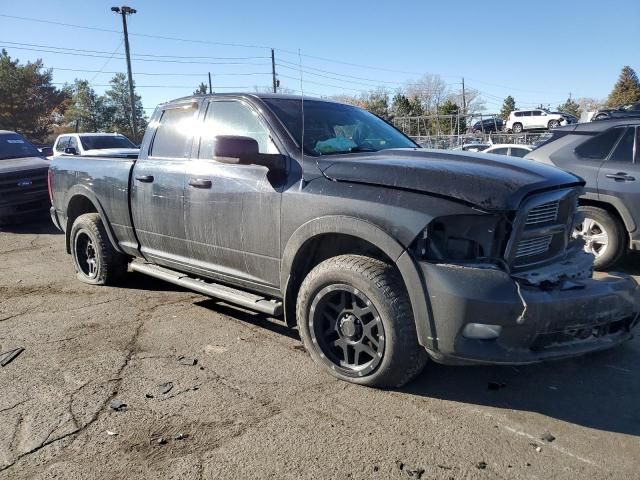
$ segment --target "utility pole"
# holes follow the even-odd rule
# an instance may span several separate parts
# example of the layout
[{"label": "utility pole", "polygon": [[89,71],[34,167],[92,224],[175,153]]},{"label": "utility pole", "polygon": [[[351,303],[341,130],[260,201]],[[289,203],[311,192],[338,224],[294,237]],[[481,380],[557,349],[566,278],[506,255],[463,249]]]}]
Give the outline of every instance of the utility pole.
[{"label": "utility pole", "polygon": [[463,114],[466,115],[467,108],[466,104],[465,85],[464,81],[464,77],[462,77],[462,91],[463,109]]},{"label": "utility pole", "polygon": [[124,40],[127,65],[129,90],[131,109],[131,121],[134,143],[137,143],[137,128],[135,114],[135,104],[134,89],[132,75],[131,63],[126,16],[129,15],[134,14],[138,11],[130,7],[126,6],[120,7],[111,7],[111,11],[121,15],[122,19]]},{"label": "utility pole", "polygon": [[272,76],[273,90],[273,93],[277,93],[277,82],[276,78],[275,61],[275,53],[273,47],[271,50]]},{"label": "utility pole", "polygon": [[209,88],[209,93],[212,94],[212,84],[211,73],[209,72],[208,71]]}]

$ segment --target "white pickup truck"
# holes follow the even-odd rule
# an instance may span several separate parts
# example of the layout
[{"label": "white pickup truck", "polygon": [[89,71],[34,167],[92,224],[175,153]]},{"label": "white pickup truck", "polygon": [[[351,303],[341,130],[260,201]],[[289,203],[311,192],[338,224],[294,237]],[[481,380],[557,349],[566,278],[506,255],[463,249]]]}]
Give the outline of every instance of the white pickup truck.
[{"label": "white pickup truck", "polygon": [[53,147],[54,155],[70,155],[101,156],[137,158],[140,149],[124,135],[115,133],[73,133],[60,135],[56,140]]}]

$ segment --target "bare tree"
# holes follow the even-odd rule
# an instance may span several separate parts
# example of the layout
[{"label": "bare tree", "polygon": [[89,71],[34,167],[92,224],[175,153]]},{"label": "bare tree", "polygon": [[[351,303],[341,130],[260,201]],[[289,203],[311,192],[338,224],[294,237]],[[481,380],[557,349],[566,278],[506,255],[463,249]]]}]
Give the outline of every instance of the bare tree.
[{"label": "bare tree", "polygon": [[447,99],[448,89],[446,82],[437,74],[429,74],[427,73],[417,80],[406,84],[405,93],[406,97],[417,97],[421,102],[426,114],[433,114],[437,112],[438,106],[444,103]]}]

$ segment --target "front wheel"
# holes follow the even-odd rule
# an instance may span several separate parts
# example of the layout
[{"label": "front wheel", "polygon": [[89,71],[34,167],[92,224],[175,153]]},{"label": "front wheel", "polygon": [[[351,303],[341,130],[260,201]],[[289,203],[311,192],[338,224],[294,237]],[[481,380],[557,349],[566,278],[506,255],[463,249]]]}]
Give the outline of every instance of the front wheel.
[{"label": "front wheel", "polygon": [[574,237],[582,237],[585,243],[584,250],[595,255],[594,268],[597,270],[605,270],[611,267],[619,260],[626,250],[625,243],[626,230],[620,221],[604,209],[592,206],[580,206],[579,211],[584,215],[584,219],[581,224],[577,225],[574,231]]},{"label": "front wheel", "polygon": [[549,130],[557,128],[561,125],[560,124],[558,120],[550,120],[548,123],[548,128]]},{"label": "front wheel", "polygon": [[70,233],[71,251],[78,279],[86,283],[97,285],[114,284],[127,272],[127,258],[114,249],[108,237],[101,217],[96,212],[80,215],[74,222]]},{"label": "front wheel", "polygon": [[382,261],[359,255],[341,255],[322,262],[309,273],[301,285],[297,303],[297,318],[299,330],[305,347],[315,362],[335,377],[350,382],[373,387],[399,387],[411,380],[421,371],[427,360],[426,351],[418,343],[411,307],[402,279],[392,266]]},{"label": "front wheel", "polygon": [[521,133],[523,130],[523,125],[520,123],[515,123],[512,128],[513,133]]}]

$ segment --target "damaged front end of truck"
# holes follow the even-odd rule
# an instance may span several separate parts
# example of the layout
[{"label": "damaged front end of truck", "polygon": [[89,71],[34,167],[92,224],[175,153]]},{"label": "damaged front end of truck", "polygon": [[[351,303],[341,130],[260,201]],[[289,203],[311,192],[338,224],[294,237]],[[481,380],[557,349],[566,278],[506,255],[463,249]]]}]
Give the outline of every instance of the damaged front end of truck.
[{"label": "damaged front end of truck", "polygon": [[582,239],[573,237],[574,224],[579,221],[576,211],[581,187],[569,187],[529,195],[516,212],[497,212],[472,208],[469,215],[453,215],[434,218],[412,244],[410,250],[422,270],[433,320],[430,343],[427,347],[434,361],[452,364],[480,363],[497,364],[524,364],[577,355],[608,348],[632,338],[632,330],[638,323],[640,293],[637,283],[627,275],[611,274],[593,278],[593,256],[583,250]]}]

